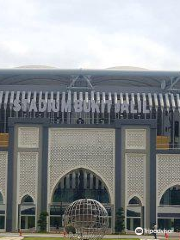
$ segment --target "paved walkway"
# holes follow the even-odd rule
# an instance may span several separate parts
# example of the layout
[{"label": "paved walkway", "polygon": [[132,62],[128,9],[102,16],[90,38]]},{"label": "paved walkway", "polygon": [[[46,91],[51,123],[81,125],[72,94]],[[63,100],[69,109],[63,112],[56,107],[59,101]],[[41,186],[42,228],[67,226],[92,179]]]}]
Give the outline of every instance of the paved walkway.
[{"label": "paved walkway", "polygon": [[[22,237],[20,237],[18,233],[0,233],[0,240],[20,240],[24,238],[25,237],[43,237],[41,238],[47,237],[52,238],[50,237],[57,238],[63,237],[63,235],[61,234],[53,234],[49,233],[45,234],[37,233],[22,233]],[[152,236],[145,236],[129,235],[107,235],[103,237],[105,238],[112,239],[126,239],[131,238],[150,239],[154,239],[154,237]],[[160,239],[163,239],[163,237],[160,237]]]},{"label": "paved walkway", "polygon": [[[63,237],[63,235],[61,234],[53,234],[49,233],[45,234],[37,233],[22,233],[22,238],[21,236],[20,238],[18,233],[0,233],[0,240],[20,240],[24,238],[25,237],[47,237],[52,238],[50,237],[57,238]],[[122,239],[134,238],[149,239],[153,239],[153,236],[140,236],[140,237],[136,235],[105,235],[104,238],[113,239],[119,239],[124,238]]]},{"label": "paved walkway", "polygon": [[[63,235],[61,234],[55,234],[49,233],[45,234],[37,233],[23,233],[21,238],[18,233],[9,233],[5,232],[7,233],[0,233],[0,240],[20,240],[24,238],[25,237],[43,237],[41,238],[47,237],[52,238],[50,237],[57,238],[63,237]],[[131,239],[135,238],[144,239],[154,239],[154,237],[152,236],[147,236],[141,235],[143,236],[131,235],[107,235],[103,238],[114,239]],[[179,235],[178,233],[173,233],[169,236],[169,240],[174,239],[180,240]],[[165,239],[164,235],[158,235],[158,239]]]},{"label": "paved walkway", "polygon": [[24,238],[22,235],[22,237],[18,236],[15,237],[11,236],[7,236],[5,237],[1,237],[1,240],[20,240]]}]

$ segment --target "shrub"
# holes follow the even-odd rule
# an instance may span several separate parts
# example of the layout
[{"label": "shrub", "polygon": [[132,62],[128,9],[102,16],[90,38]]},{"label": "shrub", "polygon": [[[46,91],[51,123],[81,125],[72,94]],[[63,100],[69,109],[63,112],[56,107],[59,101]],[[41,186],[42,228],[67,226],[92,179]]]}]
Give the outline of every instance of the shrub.
[{"label": "shrub", "polygon": [[40,229],[40,232],[46,232],[47,220],[48,213],[46,212],[41,212],[38,222],[38,225]]},{"label": "shrub", "polygon": [[124,212],[123,208],[119,208],[117,212],[116,213],[115,227],[115,231],[118,233],[120,233],[124,232],[125,229],[124,220],[125,219]]}]

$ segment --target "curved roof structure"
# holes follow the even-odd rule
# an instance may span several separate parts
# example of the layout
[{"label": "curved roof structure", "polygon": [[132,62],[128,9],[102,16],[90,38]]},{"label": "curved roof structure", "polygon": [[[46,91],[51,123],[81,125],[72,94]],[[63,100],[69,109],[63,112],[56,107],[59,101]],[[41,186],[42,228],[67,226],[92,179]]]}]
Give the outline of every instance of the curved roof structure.
[{"label": "curved roof structure", "polygon": [[124,71],[122,70],[127,71],[148,71],[148,69],[138,67],[130,66],[114,66],[116,67],[106,68],[108,69],[115,70],[119,70]]},{"label": "curved roof structure", "polygon": [[83,88],[87,88],[89,87],[97,91],[111,91],[118,90],[123,88],[128,89],[136,89],[144,91],[147,87],[148,91],[155,89],[162,91],[169,89],[172,85],[178,89],[180,89],[180,72],[172,71],[148,71],[143,69],[143,71],[137,68],[130,70],[122,70],[118,68],[99,70],[75,69],[42,68],[29,68],[25,68],[7,69],[0,69],[0,88],[6,90],[14,88],[17,89],[24,90],[28,89],[32,90],[34,89],[43,91],[48,89],[50,90],[54,90],[58,88],[58,90],[65,90],[70,87]]},{"label": "curved roof structure", "polygon": [[[41,67],[35,68],[30,67],[11,69],[0,69],[0,106],[1,114],[4,118],[2,127],[4,132],[7,130],[6,120],[8,116],[23,117],[21,116],[46,117],[49,115],[52,122],[54,116],[48,113],[60,112],[60,111],[68,113],[69,109],[63,105],[67,100],[70,107],[79,100],[87,108],[86,103],[91,104],[91,112],[95,114],[95,105],[98,109],[108,103],[113,104],[110,112],[106,108],[105,122],[109,124],[115,119],[120,117],[121,106],[123,106],[125,102],[126,114],[131,113],[135,114],[131,110],[133,104],[142,110],[142,106],[149,118],[157,119],[157,111],[177,112],[180,113],[180,72],[176,71],[150,71],[133,67],[131,70],[124,70],[124,68],[107,69],[103,70],[46,68]],[[62,114],[62,122],[67,123],[76,118],[74,115]],[[45,103],[46,110],[42,110],[41,102]],[[57,123],[59,122],[59,114],[56,119]],[[138,111],[135,118],[139,118]],[[101,115],[97,115],[97,119],[101,117]],[[99,121],[92,120],[93,123]],[[72,111],[76,111],[74,107]],[[143,113],[141,117],[144,119]],[[132,115],[128,115],[131,119]],[[117,111],[120,114],[116,115]],[[103,109],[103,114],[105,113]],[[124,114],[124,109],[122,113]]]},{"label": "curved roof structure", "polygon": [[22,66],[17,67],[15,68],[24,69],[52,69],[57,68],[53,66],[41,65],[24,65]]}]

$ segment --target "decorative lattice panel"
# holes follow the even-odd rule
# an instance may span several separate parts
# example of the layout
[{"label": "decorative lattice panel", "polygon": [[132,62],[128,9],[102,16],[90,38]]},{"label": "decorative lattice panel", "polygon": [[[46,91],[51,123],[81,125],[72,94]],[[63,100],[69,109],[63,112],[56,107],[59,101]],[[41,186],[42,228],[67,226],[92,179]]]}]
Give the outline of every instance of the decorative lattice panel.
[{"label": "decorative lattice panel", "polygon": [[21,148],[38,148],[39,146],[39,128],[37,127],[19,127],[18,130],[18,147]]},{"label": "decorative lattice panel", "polygon": [[37,198],[37,186],[38,166],[38,153],[36,152],[22,152],[18,153],[18,173],[19,171],[18,178],[19,178],[18,181],[19,197],[18,198],[19,202],[20,202],[23,196],[27,194],[31,196],[36,202]]},{"label": "decorative lattice panel", "polygon": [[158,154],[157,157],[157,190],[158,204],[160,200],[165,191],[170,187],[174,185],[179,184],[180,186],[180,155],[178,154]]},{"label": "decorative lattice panel", "polygon": [[143,150],[141,149],[146,149],[146,129],[126,129],[125,132],[125,148],[128,149],[138,149]]},{"label": "decorative lattice panel", "polygon": [[5,201],[6,193],[6,188],[7,172],[7,167],[8,153],[3,151],[1,152],[0,153],[0,191],[2,194],[4,198]]},{"label": "decorative lattice panel", "polygon": [[55,186],[62,176],[63,176],[68,172],[72,170],[77,168],[82,167],[92,170],[94,172],[104,180],[110,192],[112,202],[113,202],[114,184],[114,161],[115,139],[115,134],[114,130],[106,129],[108,130],[92,129],[63,129],[53,128],[49,130],[49,201],[51,201],[50,199]]},{"label": "decorative lattice panel", "polygon": [[144,154],[138,154],[134,153],[130,154],[128,152],[125,156],[126,166],[126,198],[127,204],[130,199],[135,196],[139,197],[143,205],[145,202],[145,186],[146,182],[145,179],[146,173],[145,169],[146,163],[146,155]]}]

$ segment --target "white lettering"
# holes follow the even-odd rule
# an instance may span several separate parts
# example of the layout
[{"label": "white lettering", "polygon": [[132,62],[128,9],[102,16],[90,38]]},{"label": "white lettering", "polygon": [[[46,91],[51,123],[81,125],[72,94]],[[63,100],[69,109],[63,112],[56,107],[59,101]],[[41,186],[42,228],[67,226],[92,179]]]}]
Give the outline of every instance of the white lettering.
[{"label": "white lettering", "polygon": [[61,112],[71,112],[71,101],[69,100],[67,100],[67,102],[64,100],[62,100],[61,105]]},{"label": "white lettering", "polygon": [[120,103],[116,103],[118,104],[115,104],[115,113],[119,113],[120,111]]},{"label": "white lettering", "polygon": [[143,101],[143,113],[146,114],[150,113],[150,111],[151,110],[147,109],[147,106],[146,101]]},{"label": "white lettering", "polygon": [[124,101],[122,105],[121,103],[121,113],[126,112],[124,113],[129,113],[129,104],[128,106],[127,102]]},{"label": "white lettering", "polygon": [[130,107],[130,111],[132,114],[136,114],[137,113],[137,109],[135,109],[135,105],[131,100]]},{"label": "white lettering", "polygon": [[[37,102],[33,98],[29,103],[27,99],[23,99],[21,103],[21,100],[15,99],[13,103],[13,110],[16,112],[22,111],[25,112],[27,111],[32,112],[32,111],[37,112],[37,111],[42,112],[48,111],[49,112],[54,112],[56,113],[60,111],[63,112],[71,112],[73,108],[76,113],[82,113],[80,112],[90,113],[88,112],[97,113],[103,113],[107,110],[107,113],[111,113],[112,105],[112,101],[110,100],[94,101],[96,100],[87,101],[77,100],[73,102],[71,100],[67,100],[63,99],[61,101],[51,100],[46,101],[45,99],[42,99]],[[125,113],[129,113],[129,112],[133,114],[142,113],[146,114],[150,113],[150,111],[147,105],[146,101],[138,101],[136,106],[134,102],[130,100],[129,105],[125,100],[121,105],[119,99],[117,103],[113,105],[113,111],[116,113],[120,113],[118,112]]]},{"label": "white lettering", "polygon": [[40,100],[39,101],[39,112],[45,112],[47,107],[47,105],[46,100],[42,99]]},{"label": "white lettering", "polygon": [[82,112],[82,101],[80,100],[75,100],[74,105],[75,112],[78,113]]},{"label": "white lettering", "polygon": [[25,112],[27,111],[28,107],[28,100],[27,99],[23,99],[22,101],[21,108],[22,106],[22,111]]},{"label": "white lettering", "polygon": [[36,101],[33,99],[30,104],[29,112],[33,112],[31,111],[37,112],[37,110]]},{"label": "white lettering", "polygon": [[100,113],[99,105],[96,101],[95,103],[95,100],[93,100],[91,101],[92,107],[91,105],[92,109],[92,112],[95,113],[95,112]]},{"label": "white lettering", "polygon": [[15,98],[13,105],[14,105],[13,108],[14,111],[19,112],[21,109],[20,100],[16,99]]},{"label": "white lettering", "polygon": [[85,101],[84,100],[83,109],[85,113],[89,113],[91,109],[91,105],[90,101],[87,102]]}]

